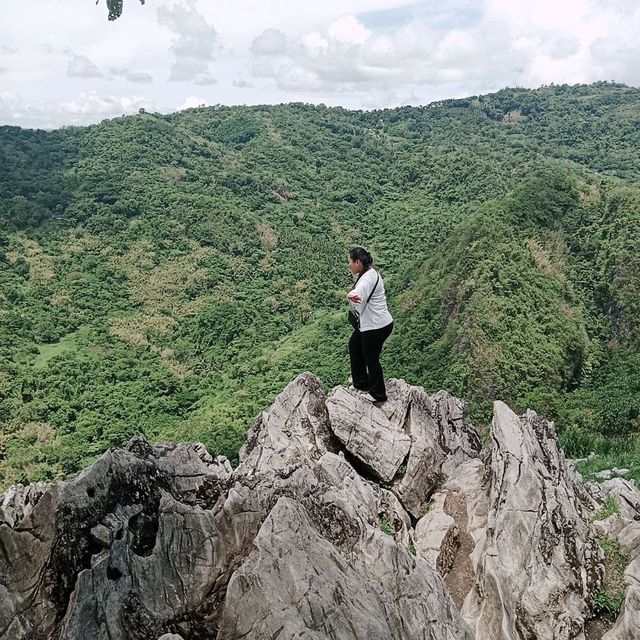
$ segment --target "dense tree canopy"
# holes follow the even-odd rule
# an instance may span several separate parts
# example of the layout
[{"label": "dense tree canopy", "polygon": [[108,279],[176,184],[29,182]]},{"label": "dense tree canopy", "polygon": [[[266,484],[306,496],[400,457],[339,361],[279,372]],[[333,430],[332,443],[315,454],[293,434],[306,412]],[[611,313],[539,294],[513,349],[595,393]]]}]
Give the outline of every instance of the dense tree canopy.
[{"label": "dense tree canopy", "polygon": [[500,398],[520,409],[530,406],[555,419],[569,454],[626,452],[640,475],[640,344],[640,90],[600,82],[594,85],[552,86],[533,91],[518,89],[431,105],[365,112],[298,104],[272,106],[199,108],[167,115],[147,113],[48,132],[0,126],[0,486],[19,481],[50,480],[78,470],[105,449],[142,432],[153,440],[203,440],[211,450],[234,458],[255,415],[298,373],[310,369],[330,386],[346,382],[349,370],[345,294],[352,285],[345,258],[352,245],[367,246],[385,278],[396,329],[382,354],[386,373],[425,386],[431,393],[443,387],[466,398],[478,423],[487,422],[492,399]]}]

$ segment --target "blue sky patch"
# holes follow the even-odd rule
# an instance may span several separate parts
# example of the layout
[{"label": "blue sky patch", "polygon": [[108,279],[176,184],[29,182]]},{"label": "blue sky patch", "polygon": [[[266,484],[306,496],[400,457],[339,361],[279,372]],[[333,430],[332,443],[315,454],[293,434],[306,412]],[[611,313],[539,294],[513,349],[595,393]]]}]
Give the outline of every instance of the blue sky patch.
[{"label": "blue sky patch", "polygon": [[480,4],[477,0],[451,0],[447,2],[438,2],[426,0],[415,1],[400,7],[378,11],[364,12],[356,15],[358,19],[366,28],[378,33],[393,31],[405,24],[415,21],[423,23],[436,30],[449,30],[457,28],[467,28],[480,21],[482,14]]}]

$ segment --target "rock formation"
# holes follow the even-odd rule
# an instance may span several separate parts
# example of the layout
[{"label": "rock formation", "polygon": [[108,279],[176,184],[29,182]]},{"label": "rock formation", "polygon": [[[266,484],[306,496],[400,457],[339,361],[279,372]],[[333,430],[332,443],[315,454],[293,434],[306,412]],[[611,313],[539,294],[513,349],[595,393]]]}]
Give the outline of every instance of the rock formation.
[{"label": "rock formation", "polygon": [[613,628],[603,636],[602,640],[634,640],[640,637],[640,491],[633,482],[619,478],[613,478],[603,483],[599,489],[604,494],[600,497],[606,496],[615,500],[619,511],[604,520],[593,523],[604,538],[617,540],[621,549],[628,557],[630,561],[624,575],[628,586],[626,591],[626,595],[619,618]]},{"label": "rock formation", "polygon": [[488,516],[483,544],[477,558],[474,588],[463,608],[464,617],[473,622],[477,637],[516,640],[529,637],[568,640],[581,637],[592,608],[592,596],[602,580],[602,553],[590,525],[591,499],[559,450],[552,425],[531,411],[519,418],[504,403],[495,402],[492,428],[493,441]]},{"label": "rock formation", "polygon": [[[602,581],[602,554],[591,519],[609,491],[626,496],[634,509],[640,505],[640,494],[632,483],[618,478],[589,493],[559,450],[552,424],[530,411],[520,418],[501,402],[495,405],[491,447],[483,448],[463,402],[442,392],[433,396],[400,380],[388,381],[388,402],[378,406],[339,386],[326,396],[318,379],[308,372],[297,377],[254,422],[235,470],[224,457],[213,458],[201,444],[157,444],[136,437],[123,449],[113,449],[77,476],[64,482],[13,487],[0,497],[0,640],[216,640],[265,639],[584,640],[585,623],[594,613],[593,595]],[[632,561],[625,609],[606,639],[638,638],[639,571]],[[640,542],[632,512],[620,512],[620,520],[606,524],[637,558]]]}]

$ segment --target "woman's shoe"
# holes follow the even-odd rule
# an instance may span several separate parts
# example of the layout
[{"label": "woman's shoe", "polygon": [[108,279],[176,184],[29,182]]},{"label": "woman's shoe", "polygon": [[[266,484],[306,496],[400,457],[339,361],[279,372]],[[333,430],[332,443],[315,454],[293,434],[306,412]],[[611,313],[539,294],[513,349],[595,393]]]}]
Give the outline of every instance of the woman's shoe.
[{"label": "woman's shoe", "polygon": [[378,399],[374,397],[368,392],[362,395],[362,397],[367,400],[374,403],[382,403],[386,402],[387,399]]}]

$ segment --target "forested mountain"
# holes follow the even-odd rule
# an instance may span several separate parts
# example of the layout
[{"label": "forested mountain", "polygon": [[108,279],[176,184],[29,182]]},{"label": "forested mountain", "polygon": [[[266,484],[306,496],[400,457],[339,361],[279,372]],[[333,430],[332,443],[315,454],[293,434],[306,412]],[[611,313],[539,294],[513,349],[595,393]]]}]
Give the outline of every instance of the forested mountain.
[{"label": "forested mountain", "polygon": [[347,250],[356,244],[369,248],[385,278],[396,329],[382,354],[386,374],[435,391],[442,387],[469,400],[475,421],[487,421],[490,401],[497,397],[521,409],[528,405],[556,421],[569,456],[596,450],[640,472],[640,90],[610,83],[504,90],[495,94],[398,109],[364,112],[299,104],[273,106],[200,108],[167,115],[144,113],[91,126],[46,132],[0,126],[0,485],[57,478],[78,470],[106,449],[142,432],[151,440],[199,440],[233,459],[255,415],[299,372],[311,370],[330,386],[345,382],[349,373],[345,295],[353,283],[346,266]]}]

